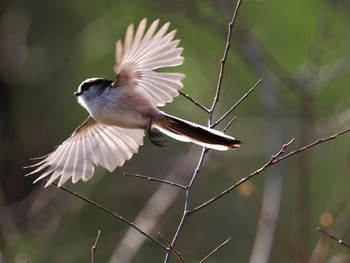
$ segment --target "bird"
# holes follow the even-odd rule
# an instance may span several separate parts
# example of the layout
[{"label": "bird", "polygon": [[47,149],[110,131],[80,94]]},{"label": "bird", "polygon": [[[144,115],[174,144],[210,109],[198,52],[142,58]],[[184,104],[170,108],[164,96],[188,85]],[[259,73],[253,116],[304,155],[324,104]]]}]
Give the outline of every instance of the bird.
[{"label": "bird", "polygon": [[207,148],[224,151],[240,147],[241,141],[220,131],[191,122],[165,113],[157,108],[173,101],[173,97],[179,96],[179,91],[183,86],[182,80],[186,77],[182,73],[159,71],[158,69],[178,66],[183,64],[184,60],[182,54],[183,48],[179,47],[180,40],[175,39],[176,30],[169,31],[170,22],[165,23],[157,30],[160,19],[153,21],[147,29],[147,19],[145,18],[139,24],[135,32],[133,24],[129,25],[126,32],[124,41],[118,40],[115,45],[115,63],[114,70],[116,74],[115,81],[102,78],[89,78],[82,82],[74,94],[77,98],[79,103],[88,111],[89,116],[68,138],[51,153],[43,157],[39,158],[39,162],[28,167],[35,169],[26,175],[42,173],[33,183],[48,177],[45,187],[58,180],[58,187],[62,186],[69,178],[74,184],[80,180],[87,181],[93,177],[95,166],[101,166],[112,172],[118,167],[120,167],[138,151],[139,146],[143,145],[143,139],[146,133],[152,143],[158,146],[164,146],[162,133],[177,140],[185,142],[191,142]]}]

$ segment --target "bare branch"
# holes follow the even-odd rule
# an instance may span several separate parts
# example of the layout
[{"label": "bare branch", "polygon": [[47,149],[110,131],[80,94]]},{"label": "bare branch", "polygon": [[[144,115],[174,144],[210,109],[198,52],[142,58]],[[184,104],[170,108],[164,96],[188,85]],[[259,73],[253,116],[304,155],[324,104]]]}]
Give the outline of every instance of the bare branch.
[{"label": "bare branch", "polygon": [[[208,112],[208,125],[210,126],[212,123],[212,116],[219,99],[224,71],[226,61],[228,53],[231,43],[231,39],[233,27],[236,19],[239,8],[241,4],[242,0],[238,0],[233,16],[230,23],[229,22],[228,31],[226,45],[223,57],[221,61],[221,66],[219,78],[217,86],[216,92],[213,103],[211,108]],[[171,246],[174,247],[179,237],[179,235],[183,228],[189,214],[190,201],[192,192],[192,188],[195,181],[203,164],[206,155],[209,150],[203,147],[201,155],[198,162],[197,167],[194,172],[191,179],[190,183],[187,185],[185,201],[182,218],[181,219],[175,234],[171,242]],[[166,263],[170,261],[171,250],[168,250],[165,256],[164,262]]]},{"label": "bare branch", "polygon": [[171,244],[170,240],[167,238],[165,236],[160,230],[158,233],[168,245],[170,250],[174,252],[180,260],[181,262],[185,263],[185,261],[182,257],[180,253],[180,252],[177,251]]},{"label": "bare branch", "polygon": [[209,109],[208,109],[204,106],[191,97],[189,94],[184,93],[181,91],[178,92],[182,95],[182,96],[186,98],[197,106],[203,110],[207,113],[209,113]]},{"label": "bare branch", "polygon": [[101,210],[111,216],[128,225],[133,228],[141,234],[145,236],[152,241],[161,247],[165,250],[168,250],[167,246],[162,243],[150,235],[146,233],[138,227],[131,222],[126,219],[115,212],[112,212],[106,208],[87,198],[81,195],[70,190],[63,186],[57,186],[59,185],[55,183],[51,183],[54,185],[58,188],[78,198],[95,207]]},{"label": "bare branch", "polygon": [[[186,192],[185,203],[182,217],[179,224],[175,234],[171,242],[171,247],[175,246],[176,243],[180,233],[182,229],[183,228],[188,216],[189,206],[190,202],[191,192],[193,185],[199,173],[204,161],[206,155],[208,151],[208,150],[203,147],[201,155],[198,162],[197,167],[195,170],[193,174],[190,182],[187,186]],[[169,261],[171,253],[171,250],[168,250],[165,257],[164,261],[165,263]]]},{"label": "bare branch", "polygon": [[235,108],[249,96],[262,81],[262,79],[261,79],[257,81],[252,88],[239,99],[224,115],[212,125],[211,124],[211,128],[213,128],[217,125],[231,113]]},{"label": "bare branch", "polygon": [[290,157],[291,156],[299,153],[315,146],[322,143],[326,142],[330,140],[336,139],[337,137],[342,135],[350,131],[350,128],[325,138],[316,140],[316,141],[310,144],[289,153],[275,160],[273,164],[274,164],[285,159]]},{"label": "bare branch", "polygon": [[319,227],[317,227],[317,231],[318,231],[323,234],[334,240],[339,243],[339,244],[344,246],[350,249],[350,244],[346,242],[345,242],[337,237],[331,233],[324,230]]},{"label": "bare branch", "polygon": [[236,119],[236,115],[235,117],[233,117],[231,121],[226,125],[222,131],[223,132],[225,133],[227,130],[232,124]]},{"label": "bare branch", "polygon": [[94,263],[95,259],[95,254],[97,246],[101,233],[101,232],[102,231],[98,230],[97,236],[95,241],[91,249],[92,258],[91,259],[91,263]]},{"label": "bare branch", "polygon": [[240,181],[228,188],[220,194],[204,203],[201,205],[188,212],[188,214],[192,214],[206,207],[217,200],[221,198],[232,191],[232,190],[236,188],[253,177],[259,174],[268,167],[271,166],[279,155],[283,154],[284,150],[291,144],[296,140],[292,139],[291,141],[286,144],[284,144],[276,155],[271,156],[271,159],[260,168],[256,170],[248,176],[246,177],[241,179]]},{"label": "bare branch", "polygon": [[206,256],[199,262],[202,263],[206,261],[207,259],[218,251],[230,241],[231,241],[232,237],[230,237],[218,246]]},{"label": "bare branch", "polygon": [[221,60],[221,65],[218,82],[217,85],[216,92],[212,106],[210,110],[209,111],[209,121],[211,125],[212,119],[212,115],[214,110],[216,106],[219,101],[220,92],[221,92],[222,81],[223,79],[225,66],[228,54],[231,44],[231,40],[233,28],[234,26],[239,8],[242,2],[242,0],[238,0],[237,3],[234,13],[232,17],[231,21],[228,26],[228,33],[226,43],[226,45],[223,57]]},{"label": "bare branch", "polygon": [[186,190],[187,188],[186,186],[176,183],[166,180],[150,177],[145,176],[138,174],[134,174],[123,172],[123,176],[133,177],[143,179],[150,181],[152,181],[167,184],[172,186],[182,188],[180,189]]},{"label": "bare branch", "polygon": [[283,145],[279,152],[271,157],[271,159],[260,168],[255,171],[246,177],[241,179],[241,180],[225,190],[220,194],[214,197],[206,202],[187,212],[188,216],[200,210],[226,195],[239,186],[250,179],[259,174],[267,168],[298,153],[302,152],[315,146],[336,138],[339,136],[344,134],[350,131],[350,128],[325,138],[316,140],[316,141],[310,144],[300,148],[298,150],[294,150],[287,154],[281,157],[278,157],[285,152],[285,149],[296,140],[292,139],[289,143]]}]

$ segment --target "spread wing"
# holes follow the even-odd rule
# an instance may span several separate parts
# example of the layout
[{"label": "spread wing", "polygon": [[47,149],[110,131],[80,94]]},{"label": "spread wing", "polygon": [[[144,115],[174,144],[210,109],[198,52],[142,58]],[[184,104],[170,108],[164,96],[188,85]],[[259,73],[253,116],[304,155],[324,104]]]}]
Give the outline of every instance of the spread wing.
[{"label": "spread wing", "polygon": [[138,152],[138,147],[143,144],[144,130],[126,129],[113,126],[107,126],[96,122],[90,116],[80,127],[76,129],[70,137],[59,146],[57,147],[55,151],[46,156],[38,163],[29,167],[38,167],[34,171],[26,175],[28,175],[44,171],[42,175],[33,182],[35,182],[51,175],[45,187],[49,185],[60,177],[58,185],[60,186],[71,177],[74,184],[81,179],[85,181],[89,180],[93,175],[95,166],[99,165],[111,172],[117,167],[122,166],[126,160],[130,159],[134,153]]},{"label": "spread wing", "polygon": [[116,64],[114,69],[118,76],[118,79],[124,80],[126,79],[135,82],[136,87],[144,91],[157,106],[162,106],[166,103],[172,101],[174,97],[178,95],[178,90],[183,87],[182,81],[186,75],[179,73],[159,72],[153,70],[161,68],[178,66],[183,63],[184,59],[181,55],[184,48],[178,48],[179,40],[174,40],[176,29],[167,34],[169,26],[169,22],[165,24],[156,32],[159,20],[154,21],[146,32],[146,19],[142,19],[134,35],[134,28],[132,23],[127,29],[124,44],[120,39],[116,43],[116,56],[115,54]]}]

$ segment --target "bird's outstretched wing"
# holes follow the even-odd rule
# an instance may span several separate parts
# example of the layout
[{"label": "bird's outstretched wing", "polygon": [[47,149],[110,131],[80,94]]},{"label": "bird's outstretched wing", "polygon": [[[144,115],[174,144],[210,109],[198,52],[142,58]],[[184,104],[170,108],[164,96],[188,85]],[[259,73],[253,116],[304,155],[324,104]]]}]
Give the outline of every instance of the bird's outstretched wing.
[{"label": "bird's outstretched wing", "polygon": [[93,175],[95,166],[99,165],[112,172],[115,168],[123,165],[125,161],[130,159],[134,153],[138,152],[138,147],[143,144],[144,130],[130,129],[104,125],[96,122],[93,118],[89,117],[81,126],[77,128],[69,138],[57,147],[55,151],[46,156],[38,163],[28,167],[38,167],[34,171],[26,175],[28,175],[42,171],[44,172],[35,182],[51,175],[45,187],[49,185],[60,177],[58,185],[60,186],[71,177],[74,184],[81,179],[85,181],[89,180]]},{"label": "bird's outstretched wing", "polygon": [[121,40],[116,41],[116,51],[115,55],[116,63],[114,69],[121,81],[126,80],[131,81],[136,84],[136,88],[142,89],[157,106],[162,106],[166,103],[172,101],[174,97],[178,95],[178,90],[183,87],[182,81],[186,75],[180,73],[160,72],[154,70],[161,68],[178,66],[183,63],[184,58],[181,56],[183,49],[178,47],[180,40],[174,40],[176,29],[167,34],[169,26],[169,22],[165,24],[156,32],[159,20],[154,21],[146,32],[146,19],[142,19],[135,33],[133,23],[127,28],[125,39],[123,44]]}]

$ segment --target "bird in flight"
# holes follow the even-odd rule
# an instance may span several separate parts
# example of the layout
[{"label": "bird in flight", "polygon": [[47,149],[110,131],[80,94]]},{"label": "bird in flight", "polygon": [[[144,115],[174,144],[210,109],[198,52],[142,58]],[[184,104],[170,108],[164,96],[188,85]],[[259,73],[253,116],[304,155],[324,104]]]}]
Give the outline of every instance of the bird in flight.
[{"label": "bird in flight", "polygon": [[135,32],[132,23],[127,29],[124,42],[120,40],[116,41],[115,63],[114,70],[116,74],[116,80],[111,80],[100,78],[90,78],[82,82],[74,94],[78,99],[79,103],[88,111],[90,116],[75,130],[69,138],[60,145],[51,153],[44,157],[36,164],[29,166],[37,168],[28,174],[42,173],[34,182],[50,176],[45,187],[59,179],[58,186],[62,186],[70,177],[74,184],[81,179],[86,181],[93,177],[95,166],[102,166],[111,172],[123,165],[125,161],[131,159],[132,155],[138,151],[139,146],[143,144],[143,138],[146,132],[151,142],[158,146],[164,146],[161,132],[179,141],[192,142],[201,146],[217,150],[237,149],[240,145],[241,141],[216,130],[169,115],[159,110],[156,106],[163,106],[179,94],[178,90],[183,87],[182,81],[186,75],[180,73],[156,71],[157,69],[178,66],[182,64],[185,59],[181,56],[183,48],[178,47],[180,41],[175,39],[176,29],[168,33],[169,22],[165,24],[157,31],[159,20],[154,21],[146,31],[146,19],[142,19]]}]

